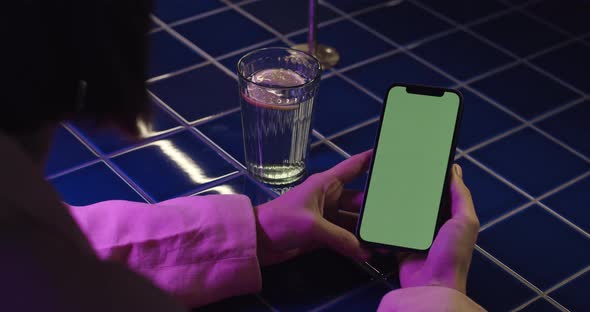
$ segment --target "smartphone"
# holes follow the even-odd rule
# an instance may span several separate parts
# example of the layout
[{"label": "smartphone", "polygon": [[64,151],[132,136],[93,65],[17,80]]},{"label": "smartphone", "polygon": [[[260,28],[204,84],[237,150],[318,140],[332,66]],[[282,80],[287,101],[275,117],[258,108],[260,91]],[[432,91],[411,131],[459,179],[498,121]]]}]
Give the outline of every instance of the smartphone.
[{"label": "smartphone", "polygon": [[430,249],[442,220],[442,209],[448,195],[447,189],[450,177],[450,168],[453,159],[463,107],[462,95],[455,90],[426,86],[395,84],[390,88],[384,101],[383,110],[366,188],[364,201],[357,227],[357,235],[362,242],[372,245],[417,251],[426,251]]}]

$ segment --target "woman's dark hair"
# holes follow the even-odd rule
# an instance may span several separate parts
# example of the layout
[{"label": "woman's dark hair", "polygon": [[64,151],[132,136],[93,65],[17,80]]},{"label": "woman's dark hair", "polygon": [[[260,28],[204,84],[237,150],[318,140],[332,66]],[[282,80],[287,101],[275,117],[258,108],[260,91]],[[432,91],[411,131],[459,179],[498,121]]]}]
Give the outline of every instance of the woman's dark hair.
[{"label": "woman's dark hair", "polygon": [[147,103],[145,85],[147,62],[147,34],[149,23],[150,1],[142,0],[58,0],[54,1],[38,0],[18,0],[5,3],[0,14],[0,31],[2,35],[2,45],[0,49],[0,71],[8,82],[0,84],[1,96],[0,131],[10,134],[25,133],[35,131],[47,124],[70,119],[83,119],[101,126],[116,126],[130,134],[137,134],[137,118],[148,118],[150,107]]}]

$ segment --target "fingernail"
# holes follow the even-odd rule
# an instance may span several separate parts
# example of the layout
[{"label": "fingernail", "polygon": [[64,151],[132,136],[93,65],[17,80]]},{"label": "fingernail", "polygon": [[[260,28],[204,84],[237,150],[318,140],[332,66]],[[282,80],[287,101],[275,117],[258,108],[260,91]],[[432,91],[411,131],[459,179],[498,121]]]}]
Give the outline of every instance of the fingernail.
[{"label": "fingernail", "polygon": [[457,174],[458,177],[462,178],[462,169],[458,164],[454,164],[454,167],[453,165],[456,174]]}]

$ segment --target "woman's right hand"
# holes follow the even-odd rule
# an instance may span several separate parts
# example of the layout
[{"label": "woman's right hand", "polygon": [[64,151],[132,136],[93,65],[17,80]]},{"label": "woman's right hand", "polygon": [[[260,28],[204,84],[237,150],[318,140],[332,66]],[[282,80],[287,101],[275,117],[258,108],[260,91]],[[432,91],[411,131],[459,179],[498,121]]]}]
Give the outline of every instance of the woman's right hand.
[{"label": "woman's right hand", "polygon": [[476,214],[470,192],[463,182],[461,166],[454,164],[452,170],[452,176],[450,189],[451,193],[451,218],[442,225],[427,256],[419,254],[406,252],[398,254],[400,266],[400,281],[402,288],[422,286],[440,286],[454,289],[464,294],[466,293],[467,276],[479,230],[479,221]]}]

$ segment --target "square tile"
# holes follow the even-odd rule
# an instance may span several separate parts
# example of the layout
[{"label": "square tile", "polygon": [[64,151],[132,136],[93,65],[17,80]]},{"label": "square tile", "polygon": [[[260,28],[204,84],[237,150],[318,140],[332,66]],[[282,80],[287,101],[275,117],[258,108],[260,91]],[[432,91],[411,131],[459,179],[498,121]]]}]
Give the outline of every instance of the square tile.
[{"label": "square tile", "polygon": [[[386,52],[394,48],[382,40],[351,22],[345,20],[340,22],[329,25],[318,29],[317,36],[317,41],[322,44],[335,48],[340,54],[340,60],[335,67],[340,68],[362,61],[366,59]],[[308,34],[306,33],[294,36],[288,38],[296,44],[307,42]]]},{"label": "square tile", "polygon": [[[308,1],[274,0],[263,0],[244,5],[241,7],[280,33],[285,34],[302,29],[307,29],[308,25]],[[323,5],[319,4],[316,8],[316,18],[318,23],[339,17],[339,15]]]},{"label": "square tile", "polygon": [[159,31],[149,35],[150,46],[148,70],[148,75],[151,78],[172,72],[204,61],[205,59],[166,32],[164,31]]},{"label": "square tile", "polygon": [[509,311],[519,306],[524,302],[533,298],[536,293],[507,272],[498,266],[480,253],[475,250],[473,257],[468,277],[467,290],[467,295],[488,311]]},{"label": "square tile", "polygon": [[200,187],[237,172],[237,170],[222,158],[212,149],[206,145],[190,132],[185,131],[149,144],[143,147],[113,158],[112,161],[148,194],[157,201],[161,201],[185,194]]},{"label": "square tile", "polygon": [[168,23],[185,18],[189,17],[212,10],[223,6],[222,3],[216,0],[200,0],[196,1],[178,0],[156,0],[154,4],[154,14],[163,21]]},{"label": "square tile", "polygon": [[[337,152],[329,146],[325,144],[320,144],[315,146],[311,148],[308,164],[308,175],[309,175],[325,171],[333,167],[346,159],[346,158]],[[364,174],[346,185],[345,186],[346,189],[357,190],[364,190],[365,188],[367,178],[368,174]]]},{"label": "square tile", "polygon": [[44,172],[45,176],[53,175],[65,170],[90,161],[97,158],[94,154],[75,137],[67,130],[60,125],[55,132],[47,160],[45,170]]},{"label": "square tile", "polygon": [[472,156],[496,172],[535,197],[539,196],[585,172],[590,169],[590,165],[570,152],[529,128],[528,128],[502,139],[473,152]]},{"label": "square tile", "polygon": [[500,51],[470,35],[464,32],[460,31],[417,46],[412,51],[423,58],[460,80],[464,80],[486,72],[505,64],[514,61],[514,59]]},{"label": "square tile", "polygon": [[466,23],[490,15],[506,8],[506,5],[494,0],[481,1],[459,0],[444,1],[434,0],[419,0],[423,3],[436,11],[441,13],[459,23]]},{"label": "square tile", "polygon": [[500,16],[482,24],[474,25],[473,30],[484,36],[494,42],[516,54],[523,57],[549,47],[567,39],[564,35],[520,12],[515,12],[509,14]]},{"label": "square tile", "polygon": [[308,174],[310,175],[328,170],[342,161],[346,159],[341,155],[325,144],[320,144],[320,145],[313,147],[310,152],[308,164]]},{"label": "square tile", "polygon": [[149,89],[166,104],[174,110],[186,120],[192,122],[203,120],[235,108],[239,107],[239,99],[237,81],[219,69],[212,65],[208,65],[173,77],[157,81],[149,85]]},{"label": "square tile", "polygon": [[370,280],[370,276],[351,260],[326,250],[320,250],[292,260],[282,264],[263,268],[262,274],[264,287],[262,295],[272,306],[281,311],[307,311],[326,303],[344,293],[366,283]]},{"label": "square tile", "polygon": [[256,206],[265,203],[275,198],[255,183],[246,175],[243,175],[238,177],[211,187],[196,194],[200,196],[209,195],[239,194],[247,195],[251,200],[253,205]]},{"label": "square tile", "polygon": [[[480,233],[478,240],[478,245],[519,274],[542,290],[546,290],[555,284],[585,267],[590,263],[590,240],[538,206],[534,205],[499,223]],[[552,255],[568,255],[566,256],[550,256]]]},{"label": "square tile", "polygon": [[[383,7],[358,16],[356,18],[380,33],[399,44],[407,44],[421,39],[434,34],[451,28],[451,25],[428,12],[407,1],[394,1]],[[410,27],[400,27],[400,25],[413,25]]]},{"label": "square tile", "polygon": [[525,65],[518,65],[473,83],[472,86],[524,118],[531,119],[536,116],[545,112],[559,107],[579,97],[576,93],[558,84],[552,79],[536,71]]},{"label": "square tile", "polygon": [[244,153],[243,132],[242,127],[241,112],[238,111],[203,124],[197,126],[196,128],[199,130],[221,148],[242,164],[245,164]]},{"label": "square tile", "polygon": [[590,58],[587,57],[590,55],[590,46],[577,42],[575,42],[559,49],[546,54],[544,54],[532,60],[533,63],[550,72],[577,88],[587,93],[590,93],[590,80],[587,76],[587,69],[590,68]]},{"label": "square tile", "polygon": [[330,1],[330,3],[339,9],[349,13],[355,11],[356,11],[380,4],[385,4],[392,1],[390,0],[338,0],[334,1]]},{"label": "square tile", "polygon": [[431,69],[404,53],[396,53],[396,54],[349,71],[345,72],[345,75],[351,78],[365,87],[376,95],[385,97],[389,88],[395,82],[403,83],[427,85],[448,87],[452,85],[452,82],[441,74]]},{"label": "square tile", "polygon": [[569,109],[540,122],[538,126],[552,135],[588,157],[590,157],[590,140],[588,139],[590,135],[590,101],[586,101]]},{"label": "square tile", "polygon": [[458,147],[464,150],[517,126],[521,124],[518,120],[495,107],[480,97],[465,89],[458,90],[463,94],[463,115],[460,129],[459,130]]},{"label": "square tile", "polygon": [[544,0],[527,7],[527,10],[549,22],[573,34],[582,34],[590,31],[590,25],[588,22],[588,12],[590,12],[590,3],[585,0],[569,0],[566,5],[564,5],[558,1]]},{"label": "square tile", "polygon": [[193,309],[192,312],[226,312],[230,311],[251,312],[271,312],[272,310],[266,306],[261,302],[253,295],[247,295],[245,296],[235,297],[224,300],[201,308]]},{"label": "square tile", "polygon": [[590,211],[588,202],[590,198],[590,177],[586,177],[586,178],[574,184],[547,198],[541,201],[547,206],[587,232],[590,232]]},{"label": "square tile", "polygon": [[478,167],[470,161],[462,157],[456,162],[462,167],[464,182],[471,191],[476,211],[481,224],[483,225],[508,212],[528,202],[528,199],[482,169]]},{"label": "square tile", "polygon": [[106,128],[98,129],[83,123],[77,123],[73,125],[80,133],[83,138],[91,145],[98,150],[105,154],[110,154],[131,146],[141,144],[142,141],[155,136],[161,135],[179,128],[179,123],[167,112],[152,101],[153,119],[151,129],[147,129],[142,135],[143,137],[139,140],[130,139],[124,136],[121,132],[116,129],[110,128]]},{"label": "square tile", "polygon": [[221,63],[231,71],[237,73],[237,65],[240,59],[247,54],[255,50],[272,47],[287,47],[283,42],[277,39],[271,43],[254,48],[248,49],[246,51],[238,53],[234,55],[226,57],[220,60],[220,64]]},{"label": "square tile", "polygon": [[109,200],[127,200],[131,201],[144,202],[141,196],[136,193],[133,189],[108,167],[102,162],[86,167],[56,178],[50,181],[66,203],[76,206],[83,206]]},{"label": "square tile", "polygon": [[331,141],[338,146],[351,155],[358,154],[371,149],[374,148],[376,136],[378,132],[379,122],[375,122],[368,125],[333,139]]},{"label": "square tile", "polygon": [[382,298],[393,289],[382,283],[379,283],[372,286],[364,288],[361,290],[350,295],[325,309],[320,310],[323,312],[366,311],[377,311]]},{"label": "square tile", "polygon": [[[218,14],[174,27],[175,30],[208,53],[214,56],[218,56],[272,38],[272,34],[260,26],[251,21],[234,10],[229,10]],[[211,35],[213,30],[216,35]]]},{"label": "square tile", "polygon": [[556,312],[561,311],[546,300],[547,299],[540,298],[535,301],[524,308],[525,309],[519,310],[522,312]]},{"label": "square tile", "polygon": [[550,296],[570,311],[590,311],[590,302],[588,299],[588,295],[590,292],[590,272],[587,272],[549,294]]},{"label": "square tile", "polygon": [[339,77],[334,77],[322,80],[319,90],[319,94],[315,104],[314,129],[326,137],[350,127],[380,115],[381,111],[381,105],[376,101],[363,92],[357,89]]}]

